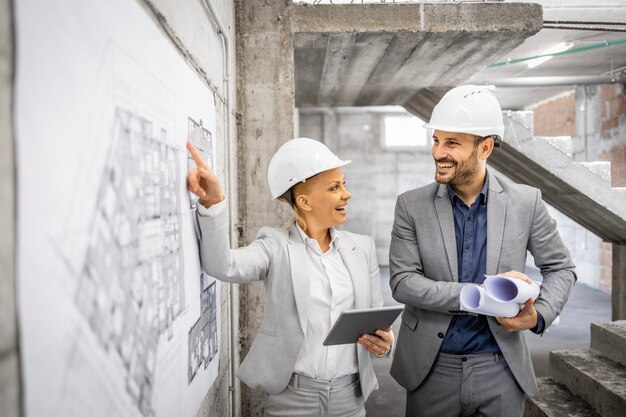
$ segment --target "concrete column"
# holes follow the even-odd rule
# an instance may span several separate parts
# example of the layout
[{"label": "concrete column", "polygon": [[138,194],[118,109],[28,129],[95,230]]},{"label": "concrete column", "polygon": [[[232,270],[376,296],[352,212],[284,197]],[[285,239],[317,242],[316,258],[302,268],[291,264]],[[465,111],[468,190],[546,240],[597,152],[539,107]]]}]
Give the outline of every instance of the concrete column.
[{"label": "concrete column", "polygon": [[598,160],[599,154],[597,148],[601,141],[601,116],[600,87],[595,84],[590,86],[578,86],[576,89],[575,98],[576,102],[575,113],[576,134],[572,139],[572,152],[574,160],[579,161],[594,161]]},{"label": "concrete column", "polygon": [[13,95],[14,45],[11,0],[0,0],[0,272],[0,415],[4,417],[16,417],[21,414],[18,342],[16,313],[15,266],[15,237],[16,233],[15,220],[15,173],[13,127]]},{"label": "concrete column", "polygon": [[612,319],[613,321],[626,319],[626,245],[622,244],[613,243],[612,248],[612,288],[611,292],[612,298]]},{"label": "concrete column", "polygon": [[[291,212],[288,207],[271,200],[267,180],[267,167],[271,157],[281,144],[293,137],[295,112],[293,36],[290,32],[289,13],[291,2],[284,0],[268,0],[261,2],[254,0],[239,0],[236,5],[238,105],[240,116],[238,122],[238,187],[240,244],[249,244],[262,226],[281,226],[290,218]],[[265,311],[266,296],[261,283],[240,286],[240,339],[241,357],[244,357],[256,335]],[[261,416],[262,394],[257,390],[253,391],[242,385],[241,411],[244,416]]]}]

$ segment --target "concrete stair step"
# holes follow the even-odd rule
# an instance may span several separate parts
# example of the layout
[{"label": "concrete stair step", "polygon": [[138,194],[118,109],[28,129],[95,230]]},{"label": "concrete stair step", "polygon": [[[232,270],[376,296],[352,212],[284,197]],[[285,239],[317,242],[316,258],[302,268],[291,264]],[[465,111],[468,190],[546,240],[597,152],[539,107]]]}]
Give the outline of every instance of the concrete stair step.
[{"label": "concrete stair step", "polygon": [[622,320],[606,323],[591,323],[591,349],[598,354],[626,366],[626,320]]},{"label": "concrete stair step", "polygon": [[534,140],[542,140],[550,144],[569,156],[572,157],[572,141],[571,136],[555,136],[553,137],[535,137]]},{"label": "concrete stair step", "polygon": [[596,161],[592,162],[574,162],[574,164],[579,164],[585,167],[598,176],[610,184],[611,182],[611,162],[605,161]]},{"label": "concrete stair step", "polygon": [[573,394],[562,385],[557,383],[550,378],[538,378],[539,393],[534,397],[527,397],[524,412],[524,417],[601,417],[580,397]]},{"label": "concrete stair step", "polygon": [[604,417],[624,417],[626,408],[626,367],[618,363],[597,354],[590,350],[558,350],[550,352],[550,374],[555,381],[564,385],[574,394],[581,397],[598,413]]}]

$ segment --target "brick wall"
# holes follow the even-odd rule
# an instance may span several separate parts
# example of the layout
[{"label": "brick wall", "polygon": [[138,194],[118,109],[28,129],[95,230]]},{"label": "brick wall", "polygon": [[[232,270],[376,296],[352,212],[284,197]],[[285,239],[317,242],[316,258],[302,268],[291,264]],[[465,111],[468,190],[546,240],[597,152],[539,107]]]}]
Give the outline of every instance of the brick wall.
[{"label": "brick wall", "polygon": [[601,154],[600,160],[611,162],[611,181],[613,187],[626,187],[626,144],[622,144],[614,147],[610,150]]},{"label": "brick wall", "polygon": [[534,130],[535,136],[574,136],[576,132],[575,95],[575,91],[570,92],[539,103],[528,110],[534,110]]}]

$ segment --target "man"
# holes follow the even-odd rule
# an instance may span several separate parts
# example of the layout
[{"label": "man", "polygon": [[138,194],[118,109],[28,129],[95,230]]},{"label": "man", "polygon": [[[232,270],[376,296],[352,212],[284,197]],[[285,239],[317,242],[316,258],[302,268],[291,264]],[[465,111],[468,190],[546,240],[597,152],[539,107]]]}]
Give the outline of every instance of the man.
[{"label": "man", "polygon": [[[432,153],[436,166],[435,183],[401,194],[397,200],[390,252],[390,280],[393,296],[397,301],[406,304],[391,371],[392,376],[407,390],[406,416],[435,417],[469,416],[522,417],[525,395],[534,395],[538,389],[523,330],[542,334],[558,315],[566,302],[576,278],[572,261],[541,198],[540,191],[531,187],[512,183],[487,171],[486,162],[492,151],[502,143],[504,129],[500,105],[491,92],[483,88],[469,85],[452,89],[438,103],[426,128],[434,129]],[[543,277],[540,295],[535,302],[529,300],[517,316],[512,318],[499,318],[471,315],[460,311],[459,293],[465,284],[482,284],[485,274],[499,274],[532,282],[523,274],[528,249]]]}]

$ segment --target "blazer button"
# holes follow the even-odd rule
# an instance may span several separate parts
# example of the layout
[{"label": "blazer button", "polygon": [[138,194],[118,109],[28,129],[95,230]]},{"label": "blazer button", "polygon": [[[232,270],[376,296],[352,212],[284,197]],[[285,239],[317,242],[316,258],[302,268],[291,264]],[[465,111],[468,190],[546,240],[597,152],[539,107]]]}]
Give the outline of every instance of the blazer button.
[{"label": "blazer button", "polygon": [[441,339],[445,338],[444,337],[444,334],[440,332],[437,336]]}]

